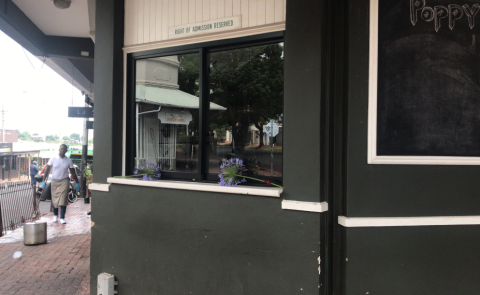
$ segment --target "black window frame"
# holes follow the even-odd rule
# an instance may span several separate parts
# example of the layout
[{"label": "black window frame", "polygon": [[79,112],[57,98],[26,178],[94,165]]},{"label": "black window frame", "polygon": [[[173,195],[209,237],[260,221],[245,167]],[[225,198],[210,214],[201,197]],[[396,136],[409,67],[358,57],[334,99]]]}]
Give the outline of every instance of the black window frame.
[{"label": "black window frame", "polygon": [[[136,52],[127,54],[126,63],[126,150],[125,168],[128,176],[135,168],[136,142],[136,121],[135,114],[136,78],[136,61],[156,57],[195,53],[199,53],[199,79],[200,83],[199,90],[199,148],[198,152],[199,158],[199,169],[195,172],[174,172],[162,171],[162,179],[189,181],[197,182],[201,181],[208,182],[218,182],[218,174],[208,173],[205,159],[207,158],[206,151],[206,143],[208,107],[208,71],[206,66],[208,53],[212,53],[222,51],[284,42],[285,31],[274,32],[230,39],[212,41],[171,47]],[[282,177],[266,177],[262,176],[262,179],[274,181],[281,184],[283,180],[283,170]],[[252,183],[248,182],[248,184],[257,185],[257,183]]]}]

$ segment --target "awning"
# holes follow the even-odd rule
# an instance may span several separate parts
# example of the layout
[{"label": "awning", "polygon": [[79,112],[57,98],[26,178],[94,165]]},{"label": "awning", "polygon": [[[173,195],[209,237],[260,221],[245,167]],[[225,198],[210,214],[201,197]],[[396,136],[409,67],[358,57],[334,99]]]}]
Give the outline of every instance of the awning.
[{"label": "awning", "polygon": [[[193,95],[189,94],[177,89],[173,89],[154,87],[142,85],[136,85],[136,101],[138,102],[178,108],[191,109],[199,109],[199,98]],[[225,111],[226,108],[214,103],[210,103],[210,110]]]}]

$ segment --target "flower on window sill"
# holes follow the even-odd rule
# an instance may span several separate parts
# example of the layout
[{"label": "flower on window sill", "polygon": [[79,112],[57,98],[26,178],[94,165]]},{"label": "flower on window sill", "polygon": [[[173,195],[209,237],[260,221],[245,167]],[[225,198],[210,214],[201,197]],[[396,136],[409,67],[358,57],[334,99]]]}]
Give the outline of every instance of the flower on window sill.
[{"label": "flower on window sill", "polygon": [[236,186],[241,183],[246,183],[246,178],[262,182],[268,185],[272,185],[278,187],[283,188],[281,185],[274,184],[267,180],[263,180],[243,175],[242,173],[246,172],[247,170],[244,165],[242,160],[238,158],[232,158],[221,164],[220,168],[221,172],[218,176],[219,176],[220,180],[219,184],[223,186],[228,186],[232,187]]},{"label": "flower on window sill", "polygon": [[[137,169],[134,170],[134,175],[122,176],[116,176],[119,177],[143,177],[138,180],[145,181],[153,181],[157,180],[161,178],[160,167],[154,163],[152,162],[146,161],[145,164],[145,168],[140,165],[137,166]],[[145,173],[140,173],[140,172],[144,172]]]}]

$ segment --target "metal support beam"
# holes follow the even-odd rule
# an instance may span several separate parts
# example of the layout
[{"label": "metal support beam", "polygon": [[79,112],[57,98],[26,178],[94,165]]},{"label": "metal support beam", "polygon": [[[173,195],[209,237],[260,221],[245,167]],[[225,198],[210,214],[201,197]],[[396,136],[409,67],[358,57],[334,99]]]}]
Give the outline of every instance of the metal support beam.
[{"label": "metal support beam", "polygon": [[0,0],[0,30],[2,31],[34,55],[39,56],[44,56],[45,54],[43,49],[45,40],[45,35],[14,3],[10,0]]},{"label": "metal support beam", "polygon": [[48,57],[64,57],[74,59],[94,59],[94,45],[93,41],[89,38],[64,37],[56,36],[45,36],[45,42],[44,51]]}]

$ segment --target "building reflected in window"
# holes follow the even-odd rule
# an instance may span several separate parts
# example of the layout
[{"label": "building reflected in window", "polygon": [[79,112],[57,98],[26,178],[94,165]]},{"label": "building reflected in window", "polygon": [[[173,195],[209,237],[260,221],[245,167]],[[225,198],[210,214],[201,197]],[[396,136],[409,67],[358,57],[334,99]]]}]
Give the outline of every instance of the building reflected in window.
[{"label": "building reflected in window", "polygon": [[[159,165],[163,171],[196,172],[199,168],[199,129],[199,62],[198,53],[172,56],[151,58],[137,61],[136,84],[137,146],[136,165],[144,165],[146,161],[152,162]],[[226,109],[213,103],[210,108],[219,112]]]}]

